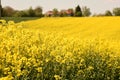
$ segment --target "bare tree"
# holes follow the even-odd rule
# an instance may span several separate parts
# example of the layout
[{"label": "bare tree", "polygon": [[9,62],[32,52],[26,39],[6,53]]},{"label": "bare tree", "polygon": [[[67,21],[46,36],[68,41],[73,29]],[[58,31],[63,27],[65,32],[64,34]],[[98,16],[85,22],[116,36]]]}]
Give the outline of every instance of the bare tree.
[{"label": "bare tree", "polygon": [[82,7],[82,12],[84,17],[85,16],[86,17],[91,15],[90,8],[87,7],[87,6],[83,6],[85,7]]}]

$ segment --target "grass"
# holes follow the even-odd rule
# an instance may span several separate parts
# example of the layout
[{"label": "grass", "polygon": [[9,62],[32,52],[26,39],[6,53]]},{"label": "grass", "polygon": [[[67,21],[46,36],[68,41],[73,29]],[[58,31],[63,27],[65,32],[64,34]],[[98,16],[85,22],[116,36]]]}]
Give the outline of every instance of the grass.
[{"label": "grass", "polygon": [[26,21],[31,20],[39,19],[39,17],[3,17],[1,18],[7,21],[10,21],[11,20],[17,23],[22,21]]}]

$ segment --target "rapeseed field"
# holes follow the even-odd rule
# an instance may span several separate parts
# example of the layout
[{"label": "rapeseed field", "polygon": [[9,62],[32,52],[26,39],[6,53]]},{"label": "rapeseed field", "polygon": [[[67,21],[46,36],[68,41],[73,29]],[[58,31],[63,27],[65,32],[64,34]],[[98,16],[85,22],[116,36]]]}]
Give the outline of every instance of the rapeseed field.
[{"label": "rapeseed field", "polygon": [[120,23],[120,17],[102,17],[78,18],[74,17],[74,18],[69,17],[67,18],[43,18],[35,20],[27,21],[23,21],[19,23],[14,23],[14,21],[11,21],[7,22],[3,20],[1,20],[0,29],[0,80],[119,80],[120,78]]},{"label": "rapeseed field", "polygon": [[83,39],[84,38],[90,38],[97,37],[113,39],[118,39],[118,41],[120,37],[119,33],[120,35],[120,17],[88,17],[84,18],[86,17],[81,18],[71,17],[65,18],[67,17],[63,18],[59,18],[59,17],[57,18],[43,18],[36,20],[35,20],[24,22],[28,25],[25,27],[31,28],[33,31],[33,29],[38,30],[42,32],[44,31],[45,32],[49,32],[64,33],[65,36],[68,37],[75,36],[73,37],[78,37]]}]

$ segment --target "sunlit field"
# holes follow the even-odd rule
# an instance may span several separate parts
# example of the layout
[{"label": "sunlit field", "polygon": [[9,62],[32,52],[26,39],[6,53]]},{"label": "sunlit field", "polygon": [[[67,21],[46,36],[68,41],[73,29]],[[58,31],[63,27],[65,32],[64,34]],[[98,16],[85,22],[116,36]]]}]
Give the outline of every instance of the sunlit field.
[{"label": "sunlit field", "polygon": [[51,32],[62,33],[66,35],[64,36],[73,37],[79,37],[80,39],[87,38],[91,38],[100,37],[110,39],[118,39],[119,41],[120,37],[120,17],[95,17],[87,18],[89,17],[78,18],[74,17],[76,18],[68,17],[70,18],[43,18],[36,20],[26,22],[27,26],[26,27],[33,30],[34,28],[34,30],[38,30],[42,32]]},{"label": "sunlit field", "polygon": [[3,20],[1,20],[0,29],[0,80],[119,80],[120,78],[120,17],[96,17],[84,18],[69,17],[65,18],[43,18],[35,20],[25,21],[23,21],[19,23],[14,23],[12,20],[7,23]]}]

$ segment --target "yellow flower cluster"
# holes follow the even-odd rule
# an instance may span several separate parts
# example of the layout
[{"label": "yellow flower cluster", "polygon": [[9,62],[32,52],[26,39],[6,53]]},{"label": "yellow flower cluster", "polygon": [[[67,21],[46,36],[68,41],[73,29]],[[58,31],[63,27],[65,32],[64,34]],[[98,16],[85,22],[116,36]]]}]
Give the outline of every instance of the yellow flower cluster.
[{"label": "yellow flower cluster", "polygon": [[80,39],[88,39],[88,38],[90,39],[96,37],[98,37],[108,39],[118,39],[119,41],[120,37],[120,25],[119,27],[120,23],[120,17],[85,17],[87,18],[83,17],[79,18],[80,17],[61,17],[63,18],[57,17],[58,18],[54,17],[56,18],[41,18],[36,20],[32,20],[24,22],[25,24],[23,25],[28,25],[24,28],[35,30],[38,30],[40,32],[53,32],[51,33],[55,32],[58,33],[60,32],[65,34],[62,36],[73,37],[80,37]]},{"label": "yellow flower cluster", "polygon": [[[46,32],[42,32],[26,29],[24,23],[25,22],[17,24],[16,24],[12,21],[9,22],[5,24],[7,25],[0,25],[0,76],[0,80],[119,80],[120,78],[120,41],[103,39],[98,38],[92,39],[81,39],[77,37],[75,38],[67,38],[63,35],[65,34],[60,33],[52,32],[54,33]],[[18,27],[21,26],[23,27]]]}]

